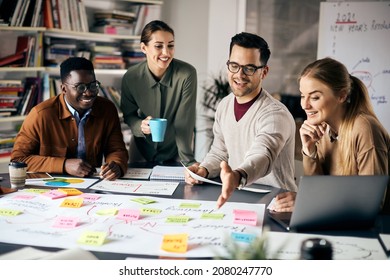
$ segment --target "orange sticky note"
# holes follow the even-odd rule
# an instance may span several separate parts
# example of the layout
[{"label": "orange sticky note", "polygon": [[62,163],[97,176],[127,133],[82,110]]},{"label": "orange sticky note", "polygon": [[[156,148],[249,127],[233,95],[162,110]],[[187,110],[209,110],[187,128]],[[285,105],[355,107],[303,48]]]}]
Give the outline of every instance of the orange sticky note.
[{"label": "orange sticky note", "polygon": [[257,214],[255,211],[243,210],[235,210],[233,211],[234,215],[234,223],[237,224],[244,224],[256,226],[257,222]]},{"label": "orange sticky note", "polygon": [[168,252],[180,253],[184,253],[187,252],[188,242],[188,234],[175,234],[173,235],[164,235],[161,249]]},{"label": "orange sticky note", "polygon": [[74,188],[64,188],[62,189],[57,189],[60,191],[65,193],[69,196],[73,196],[82,194],[84,193],[79,190]]},{"label": "orange sticky note", "polygon": [[82,206],[83,202],[83,198],[79,198],[75,199],[63,199],[65,200],[61,203],[60,207],[76,208],[80,208]]}]

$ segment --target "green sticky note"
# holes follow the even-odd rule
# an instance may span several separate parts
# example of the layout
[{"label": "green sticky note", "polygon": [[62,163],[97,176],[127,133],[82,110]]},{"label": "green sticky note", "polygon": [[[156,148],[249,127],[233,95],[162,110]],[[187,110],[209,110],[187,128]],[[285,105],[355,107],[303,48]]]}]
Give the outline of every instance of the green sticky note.
[{"label": "green sticky note", "polygon": [[224,215],[223,213],[204,213],[201,215],[201,219],[223,219]]},{"label": "green sticky note", "polygon": [[181,203],[179,207],[180,208],[198,208],[202,205],[199,203]]},{"label": "green sticky note", "polygon": [[116,215],[118,210],[114,208],[109,208],[111,209],[102,209],[96,212],[97,215],[109,215],[113,216]]},{"label": "green sticky note", "polygon": [[188,222],[190,218],[191,217],[185,216],[169,216],[168,218],[167,216],[166,223],[178,223],[183,224]]},{"label": "green sticky note", "polygon": [[0,216],[16,216],[23,212],[18,210],[7,209],[3,208],[4,209],[0,209]]},{"label": "green sticky note", "polygon": [[132,199],[132,201],[142,204],[147,204],[154,203],[155,201],[151,199],[145,198],[141,198],[143,197],[139,198]]},{"label": "green sticky note", "polygon": [[151,208],[141,208],[141,215],[157,215],[161,213],[162,211],[163,210]]},{"label": "green sticky note", "polygon": [[100,232],[86,231],[88,232],[84,232],[80,237],[79,236],[78,243],[86,245],[99,246],[103,245],[107,236],[107,233],[105,232]]}]

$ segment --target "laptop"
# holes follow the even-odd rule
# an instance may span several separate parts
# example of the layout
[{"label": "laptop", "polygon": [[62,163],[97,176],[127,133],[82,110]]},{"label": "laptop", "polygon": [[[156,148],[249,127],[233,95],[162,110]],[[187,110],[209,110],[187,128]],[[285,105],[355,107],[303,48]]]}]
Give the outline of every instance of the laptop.
[{"label": "laptop", "polygon": [[268,212],[271,218],[290,231],[342,230],[351,229],[365,229],[373,227],[381,205],[390,177],[386,175],[344,176],[318,175],[313,176],[302,176],[300,182],[293,212],[280,213],[270,210]]}]

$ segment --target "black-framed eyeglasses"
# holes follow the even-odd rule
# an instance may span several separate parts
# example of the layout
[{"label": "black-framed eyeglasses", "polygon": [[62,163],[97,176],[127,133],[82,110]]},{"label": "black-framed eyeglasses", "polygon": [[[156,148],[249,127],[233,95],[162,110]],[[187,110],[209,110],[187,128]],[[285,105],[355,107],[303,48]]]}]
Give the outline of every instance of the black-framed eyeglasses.
[{"label": "black-framed eyeglasses", "polygon": [[251,64],[245,65],[241,65],[237,63],[233,62],[227,61],[226,66],[227,64],[228,70],[232,73],[238,73],[242,67],[242,69],[244,74],[248,76],[252,76],[257,70],[265,67],[267,65],[257,66]]},{"label": "black-framed eyeglasses", "polygon": [[83,83],[76,84],[72,84],[64,83],[66,84],[70,86],[71,86],[76,89],[77,93],[82,94],[86,92],[88,89],[90,92],[97,93],[99,90],[100,86],[100,82],[98,81],[93,81],[87,84]]}]

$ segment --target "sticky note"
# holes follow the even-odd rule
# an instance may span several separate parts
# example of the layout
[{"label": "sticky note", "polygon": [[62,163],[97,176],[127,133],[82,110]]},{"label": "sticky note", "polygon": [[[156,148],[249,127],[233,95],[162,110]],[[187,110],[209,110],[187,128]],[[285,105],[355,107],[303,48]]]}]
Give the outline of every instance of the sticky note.
[{"label": "sticky note", "polygon": [[232,239],[239,242],[252,243],[256,236],[252,234],[248,234],[236,232],[232,232],[231,235]]},{"label": "sticky note", "polygon": [[115,216],[117,214],[118,210],[115,208],[112,208],[108,209],[102,209],[97,211],[96,214],[99,215],[108,215]]},{"label": "sticky note", "polygon": [[132,221],[139,220],[140,212],[138,209],[120,209],[118,213],[116,218],[128,221]]},{"label": "sticky note", "polygon": [[23,212],[22,211],[10,209],[6,209],[2,208],[4,209],[0,209],[0,216],[16,216]]},{"label": "sticky note", "polygon": [[16,196],[12,199],[28,200],[30,200],[36,197],[37,196],[31,195],[29,195],[21,194]]},{"label": "sticky note", "polygon": [[42,193],[42,195],[52,199],[56,199],[65,197],[67,196],[66,193],[58,191],[59,190],[52,190]]},{"label": "sticky note", "polygon": [[132,199],[132,201],[142,204],[148,204],[153,203],[156,201],[148,198],[144,198],[140,197],[141,198],[136,198]]},{"label": "sticky note", "polygon": [[202,205],[199,203],[181,203],[179,206],[179,208],[198,208]]},{"label": "sticky note", "polygon": [[184,253],[187,252],[188,242],[188,234],[174,234],[170,235],[164,235],[162,243],[161,249],[168,252],[180,253]]},{"label": "sticky note", "polygon": [[107,234],[106,232],[100,232],[86,231],[88,232],[84,232],[80,237],[79,236],[78,243],[86,245],[99,246],[103,245],[106,238]]},{"label": "sticky note", "polygon": [[69,196],[73,196],[82,194],[84,193],[79,190],[74,188],[64,188],[62,189],[57,189],[60,191],[65,193]]},{"label": "sticky note", "polygon": [[61,203],[60,207],[76,208],[80,208],[82,206],[83,202],[83,198],[78,198],[76,199],[66,199]]},{"label": "sticky note", "polygon": [[24,189],[25,192],[30,192],[40,194],[44,193],[48,191],[47,189],[41,189],[31,188],[29,189]]},{"label": "sticky note", "polygon": [[53,227],[62,228],[74,228],[76,227],[79,220],[79,218],[75,217],[65,217],[61,216],[63,217],[57,217],[53,225]]},{"label": "sticky note", "polygon": [[243,210],[235,210],[233,211],[234,215],[234,221],[232,221],[236,224],[244,224],[256,226],[257,222],[257,214],[255,211]]},{"label": "sticky note", "polygon": [[162,211],[161,209],[149,208],[141,208],[141,214],[144,215],[157,215],[161,213]]},{"label": "sticky note", "polygon": [[167,217],[166,222],[167,223],[178,223],[183,224],[188,222],[190,218],[191,217],[180,215],[182,216],[171,216]]},{"label": "sticky note", "polygon": [[90,201],[94,201],[98,200],[101,196],[99,195],[87,193],[84,193],[79,196],[81,197],[85,200]]},{"label": "sticky note", "polygon": [[217,220],[224,219],[222,218],[226,215],[222,213],[204,213],[201,215],[201,219],[219,219]]}]

